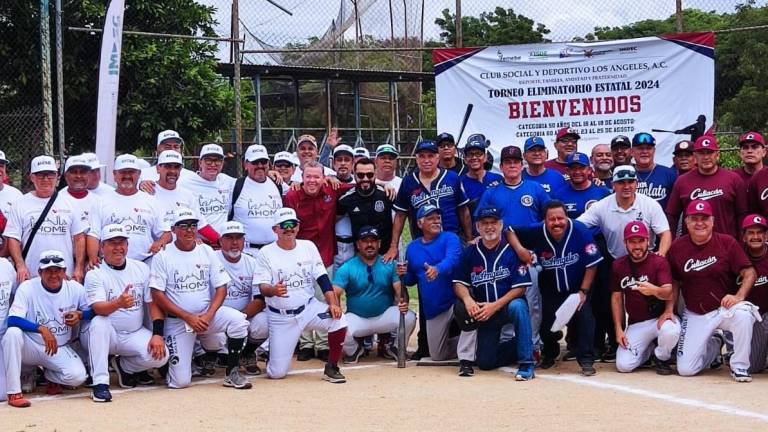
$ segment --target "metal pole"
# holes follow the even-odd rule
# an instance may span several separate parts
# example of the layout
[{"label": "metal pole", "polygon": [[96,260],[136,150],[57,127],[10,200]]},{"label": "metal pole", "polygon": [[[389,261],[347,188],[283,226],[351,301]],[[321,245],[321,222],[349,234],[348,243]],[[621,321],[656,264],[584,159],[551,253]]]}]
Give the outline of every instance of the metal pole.
[{"label": "metal pole", "polygon": [[[133,31],[123,31],[123,35],[131,35],[147,37],[166,38],[182,39],[201,40],[224,42],[244,42],[243,39],[227,37],[219,37],[199,36],[164,33]],[[102,29],[82,27],[67,27],[67,31],[73,31],[91,33],[102,33]]]},{"label": "metal pole", "polygon": [[56,0],[55,5],[55,21],[56,47],[56,63],[57,85],[57,109],[58,131],[58,140],[60,160],[63,162],[65,159],[66,151],[64,122],[63,80],[63,62],[62,58],[63,52],[63,44],[61,26],[61,15],[62,9],[61,4],[61,0]]},{"label": "metal pole", "polygon": [[357,137],[357,141],[361,141],[361,123],[360,116],[361,112],[360,101],[360,86],[358,81],[353,82],[354,102],[354,108],[355,126]]},{"label": "metal pole", "polygon": [[676,30],[679,34],[683,32],[683,9],[682,0],[676,0]]},{"label": "metal pole", "polygon": [[52,100],[50,61],[50,29],[49,0],[40,0],[40,24],[41,60],[42,78],[41,76],[42,92],[43,130],[43,149],[45,154],[49,155],[53,155],[53,137]]},{"label": "metal pole", "polygon": [[395,85],[394,81],[389,81],[389,94],[390,116],[389,123],[390,131],[391,143],[393,147],[398,148],[397,141],[395,134],[395,119],[396,115],[395,104]]},{"label": "metal pole", "polygon": [[325,83],[326,97],[326,107],[327,113],[326,117],[327,127],[327,133],[329,136],[332,128],[332,114],[331,91],[331,81],[326,79]]},{"label": "metal pole", "polygon": [[456,0],[455,34],[456,36],[455,47],[459,48],[463,47],[462,21],[461,0]]},{"label": "metal pole", "polygon": [[[232,42],[233,46],[234,61],[233,65],[234,71],[234,99],[235,120],[236,152],[239,158],[243,156],[242,141],[241,108],[240,69],[240,47],[238,42]],[[238,0],[233,0],[232,5],[232,39],[235,40],[239,39],[239,9]],[[242,164],[236,162],[236,172],[239,177],[242,172]]]},{"label": "metal pole", "polygon": [[262,129],[261,102],[261,81],[260,74],[256,74],[255,78],[256,106],[256,142],[261,145],[263,145]]}]

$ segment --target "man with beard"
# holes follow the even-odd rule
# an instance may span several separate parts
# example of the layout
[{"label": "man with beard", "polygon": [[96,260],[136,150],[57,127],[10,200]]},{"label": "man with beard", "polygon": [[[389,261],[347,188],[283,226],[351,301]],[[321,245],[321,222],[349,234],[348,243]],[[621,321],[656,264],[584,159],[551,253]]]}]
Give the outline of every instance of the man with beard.
[{"label": "man with beard", "polygon": [[231,197],[234,186],[235,179],[222,172],[224,164],[224,153],[222,147],[216,144],[206,144],[200,149],[197,174],[177,179],[177,187],[189,191],[193,196],[195,205],[194,207],[213,229],[220,233],[226,223],[231,206]]},{"label": "man with beard", "polygon": [[[181,153],[184,145],[184,141],[177,131],[171,130],[166,130],[159,133],[157,137],[157,143],[155,156],[159,157],[161,153],[168,150],[172,150]],[[141,170],[140,179],[140,183],[150,183],[150,186],[143,185],[141,189],[146,191],[148,186],[150,189],[154,186],[152,183],[157,181],[159,176],[155,166],[149,166]],[[181,179],[195,174],[192,171],[182,167],[180,174],[179,175]]]},{"label": "man with beard", "polygon": [[60,190],[60,194],[70,200],[78,215],[84,223],[88,224],[89,215],[93,211],[93,207],[97,205],[99,197],[93,193],[88,189],[88,176],[91,170],[90,165],[86,159],[80,156],[72,156],[66,160],[64,176],[68,186]]},{"label": "man with beard", "polygon": [[530,180],[540,184],[545,191],[549,194],[563,187],[566,183],[562,173],[554,169],[545,167],[547,153],[546,146],[543,139],[539,137],[529,137],[524,144],[524,158],[527,163],[527,167],[523,171],[522,176],[524,180]]},{"label": "man with beard", "polygon": [[[473,135],[468,140],[464,148],[464,154],[465,164],[468,168],[467,172],[461,175],[460,179],[466,195],[470,201],[468,205],[471,215],[474,215],[478,203],[483,193],[489,188],[502,183],[504,178],[500,175],[486,170],[485,165],[487,159],[485,139],[481,136]],[[476,229],[473,225],[473,234],[476,234]]]},{"label": "man with beard", "polygon": [[605,144],[599,144],[594,146],[591,153],[591,160],[595,178],[601,180],[608,189],[612,189],[612,170],[614,163],[612,153],[610,147]]},{"label": "man with beard", "polygon": [[[359,233],[364,226],[376,227],[380,247],[379,254],[384,254],[388,249],[391,241],[392,231],[392,204],[383,188],[375,185],[375,163],[370,159],[363,158],[356,162],[354,171],[356,180],[355,187],[347,192],[338,200],[337,209],[337,214],[349,216],[353,233]],[[360,238],[355,238],[356,242]]]},{"label": "man with beard", "polygon": [[[766,367],[766,362],[768,355],[768,261],[767,257],[768,251],[768,224],[763,216],[756,214],[746,216],[742,223],[742,242],[748,257],[756,271],[756,280],[746,299],[758,307],[763,319],[754,323],[751,344],[749,373],[753,374],[762,372]],[[741,281],[737,279],[737,287]]]},{"label": "man with beard", "polygon": [[673,164],[678,173],[679,177],[695,168],[696,164],[693,155],[693,143],[689,141],[684,140],[676,143],[673,153]]},{"label": "man with beard", "polygon": [[[338,269],[341,265],[354,256],[354,244],[353,229],[349,216],[344,213],[340,213],[337,219],[334,227],[336,240],[336,253],[334,257],[334,271]],[[355,179],[353,176],[353,164],[354,150],[348,145],[342,144],[335,147],[333,153],[333,166],[336,173],[336,177],[342,184],[355,184]],[[337,213],[340,207],[337,204]]]},{"label": "man with beard", "polygon": [[467,168],[463,160],[456,155],[456,143],[454,137],[449,133],[444,132],[439,135],[438,136],[435,141],[437,145],[439,158],[439,166],[440,168],[452,171],[459,176],[467,172]]},{"label": "man with beard", "polygon": [[[663,258],[649,251],[649,231],[643,222],[633,221],[624,227],[624,239],[628,254],[614,261],[612,268],[611,285],[611,303],[616,341],[619,346],[616,355],[616,367],[619,372],[631,372],[652,357],[659,375],[669,375],[673,372],[669,364],[672,350],[676,348],[680,334],[680,324],[674,314],[675,300],[669,263]],[[628,316],[628,325],[625,330],[625,316]],[[654,349],[654,340],[659,341]]]},{"label": "man with beard", "polygon": [[614,166],[628,165],[632,165],[631,146],[631,141],[627,136],[619,135],[612,139],[610,145]]},{"label": "man with beard", "polygon": [[739,155],[741,160],[742,166],[733,170],[737,174],[741,177],[745,184],[748,184],[752,176],[763,169],[763,161],[766,156],[765,141],[761,134],[757,132],[748,132],[740,136],[738,144],[739,146]]},{"label": "man with beard", "polygon": [[658,164],[654,162],[655,150],[656,141],[654,137],[647,133],[641,132],[633,136],[632,143],[632,155],[634,160],[638,182],[637,192],[655,199],[665,209],[673,185],[678,177],[674,169]]}]

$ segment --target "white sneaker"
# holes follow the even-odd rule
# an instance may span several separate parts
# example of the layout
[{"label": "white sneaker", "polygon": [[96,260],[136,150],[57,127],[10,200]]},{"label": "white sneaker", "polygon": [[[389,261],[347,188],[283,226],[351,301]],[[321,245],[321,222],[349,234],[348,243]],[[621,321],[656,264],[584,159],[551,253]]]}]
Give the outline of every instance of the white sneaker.
[{"label": "white sneaker", "polygon": [[744,369],[732,369],[731,371],[731,375],[736,382],[751,382],[752,378],[748,371]]}]

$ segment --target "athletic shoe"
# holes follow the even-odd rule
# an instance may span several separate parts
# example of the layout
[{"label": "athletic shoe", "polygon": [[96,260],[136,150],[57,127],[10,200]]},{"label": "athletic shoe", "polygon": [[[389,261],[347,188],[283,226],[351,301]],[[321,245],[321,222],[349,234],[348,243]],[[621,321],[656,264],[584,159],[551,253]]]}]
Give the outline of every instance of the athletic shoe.
[{"label": "athletic shoe", "polygon": [[338,365],[334,365],[326,362],[322,379],[331,383],[345,383],[346,379],[344,375],[340,372]]},{"label": "athletic shoe", "polygon": [[381,355],[382,357],[393,360],[397,360],[398,358],[398,351],[396,346],[392,343],[390,343],[385,346],[383,355]]},{"label": "athletic shoe", "polygon": [[21,387],[22,393],[30,393],[34,391],[36,386],[36,382],[35,375],[34,371],[29,371],[29,372],[21,374]]},{"label": "athletic shoe", "polygon": [[298,353],[296,357],[297,362],[298,361],[306,361],[311,360],[314,356],[314,349],[312,348],[301,348]]},{"label": "athletic shoe", "polygon": [[46,394],[52,396],[61,394],[63,391],[62,386],[57,383],[52,382],[48,382],[46,386]]},{"label": "athletic shoe", "polygon": [[606,352],[602,354],[601,358],[602,362],[607,363],[615,363],[616,361],[616,349],[612,348],[609,348]]},{"label": "athletic shoe", "polygon": [[361,344],[357,344],[357,348],[353,354],[348,356],[344,356],[343,363],[346,364],[353,364],[358,363],[359,359],[364,356],[365,352],[364,348]]},{"label": "athletic shoe", "polygon": [[662,375],[664,376],[673,374],[673,370],[669,364],[669,361],[664,361],[660,360],[653,355],[652,360],[654,364],[657,375]]},{"label": "athletic shoe", "polygon": [[109,390],[109,386],[105,384],[94,384],[92,391],[92,398],[94,402],[111,402],[112,396]]},{"label": "athletic shoe", "polygon": [[251,355],[247,356],[245,355],[241,355],[240,360],[240,366],[244,369],[246,376],[256,376],[261,374],[262,372],[257,363],[257,359],[256,359],[255,355]]},{"label": "athletic shoe", "polygon": [[575,351],[569,350],[563,355],[562,360],[563,361],[572,361],[576,360],[577,356],[577,352]]},{"label": "athletic shoe", "polygon": [[121,388],[132,388],[136,387],[136,381],[133,375],[125,371],[122,367],[120,363],[120,359],[118,356],[114,356],[110,361],[110,363],[115,371],[118,379],[118,383]]},{"label": "athletic shoe", "polygon": [[138,372],[133,375],[137,385],[142,386],[152,386],[156,384],[155,378],[147,371],[141,371],[143,372]]},{"label": "athletic shoe", "polygon": [[541,369],[547,369],[551,368],[555,365],[556,361],[555,358],[543,357],[542,358],[538,367]]},{"label": "athletic shoe", "polygon": [[323,362],[328,362],[328,360],[330,352],[327,348],[322,350],[318,350],[317,353],[317,358]]},{"label": "athletic shoe", "polygon": [[430,355],[428,351],[419,349],[417,347],[417,350],[410,356],[411,360],[419,360],[426,357],[430,357]]},{"label": "athletic shoe", "polygon": [[714,360],[710,363],[709,368],[712,370],[718,369],[722,366],[724,362],[722,353],[722,349],[725,344],[725,340],[723,335],[716,331],[712,336],[714,338],[718,340],[719,346],[718,352]]},{"label": "athletic shoe", "polygon": [[533,359],[535,367],[539,367],[542,361],[542,354],[540,349],[534,349],[533,354]]},{"label": "athletic shoe", "polygon": [[585,364],[581,365],[581,375],[587,377],[596,375],[597,372],[593,365],[594,364]]},{"label": "athletic shoe", "polygon": [[[204,376],[202,372],[202,368],[193,362],[191,366],[191,377],[195,378],[202,377]],[[167,373],[167,368],[166,371]]]},{"label": "athletic shoe", "polygon": [[519,365],[518,369],[515,375],[516,381],[527,381],[533,379],[535,376],[534,369],[534,365],[529,363]]},{"label": "athletic shoe", "polygon": [[731,371],[731,375],[736,382],[750,382],[752,381],[752,377],[746,369],[732,369]]},{"label": "athletic shoe", "polygon": [[17,408],[25,408],[31,406],[31,402],[24,397],[22,393],[17,393],[15,394],[8,394],[8,405]]},{"label": "athletic shoe", "polygon": [[231,387],[237,389],[248,389],[252,388],[252,384],[248,380],[247,378],[240,374],[239,370],[237,368],[233,368],[231,372],[228,374],[223,383],[223,386],[227,387]]},{"label": "athletic shoe", "polygon": [[263,350],[257,349],[257,359],[266,362],[270,361],[269,360],[269,351],[267,350]]},{"label": "athletic shoe", "polygon": [[215,375],[216,354],[211,354],[207,353],[202,355],[195,358],[195,363],[200,367],[200,376],[211,376]]},{"label": "athletic shoe", "polygon": [[458,375],[462,377],[470,377],[474,376],[475,373],[470,361],[464,360],[460,360]]}]

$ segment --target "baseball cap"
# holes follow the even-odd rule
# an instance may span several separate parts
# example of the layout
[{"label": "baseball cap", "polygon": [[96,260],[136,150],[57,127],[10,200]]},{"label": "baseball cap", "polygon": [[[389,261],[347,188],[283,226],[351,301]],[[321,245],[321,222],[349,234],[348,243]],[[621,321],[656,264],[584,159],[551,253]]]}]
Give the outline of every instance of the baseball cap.
[{"label": "baseball cap", "polygon": [[687,206],[685,214],[686,216],[697,215],[713,216],[713,212],[710,203],[707,201],[698,199],[690,202]]},{"label": "baseball cap", "polygon": [[333,152],[333,156],[335,157],[340,154],[345,153],[346,153],[350,156],[354,156],[354,151],[351,146],[345,144],[341,144],[336,146]]},{"label": "baseball cap", "polygon": [[300,222],[293,208],[283,207],[275,212],[274,217],[274,225],[278,225],[284,222],[291,221]]},{"label": "baseball cap", "polygon": [[249,162],[254,162],[258,160],[265,160],[269,161],[269,156],[266,148],[262,145],[257,144],[253,144],[248,147],[244,155],[244,159]]},{"label": "baseball cap", "polygon": [[765,146],[765,141],[761,134],[757,132],[748,132],[744,134],[739,138],[739,146],[743,143],[750,142],[755,142],[761,145]]},{"label": "baseball cap", "polygon": [[196,222],[200,220],[195,213],[191,209],[184,207],[178,207],[174,210],[173,217],[173,221],[172,226],[174,226],[181,222],[186,221],[194,221]]},{"label": "baseball cap", "polygon": [[281,151],[281,152],[276,153],[274,157],[273,162],[275,164],[279,162],[287,162],[296,165],[293,156],[290,152],[285,151]]},{"label": "baseball cap", "polygon": [[32,159],[31,164],[31,173],[45,172],[50,171],[56,172],[58,171],[55,160],[50,156],[45,155],[41,155],[36,157]]},{"label": "baseball cap", "polygon": [[476,213],[476,220],[486,219],[484,218],[502,219],[500,212],[497,208],[493,207],[486,207],[479,209]]},{"label": "baseball cap", "polygon": [[92,171],[93,170],[99,169],[107,166],[104,164],[100,163],[100,161],[98,157],[95,153],[90,152],[86,152],[81,155],[83,157],[87,160],[90,165]]},{"label": "baseball cap", "polygon": [[648,229],[646,225],[641,221],[632,221],[625,226],[624,231],[624,238],[625,240],[636,237],[644,238],[648,239],[650,237]]},{"label": "baseball cap", "polygon": [[474,134],[470,136],[465,144],[464,149],[465,152],[472,149],[478,149],[485,150],[487,146],[487,141],[482,134]]},{"label": "baseball cap", "polygon": [[440,212],[439,208],[432,204],[425,204],[425,205],[419,208],[417,212],[417,219],[421,219],[431,214],[436,212]]},{"label": "baseball cap", "polygon": [[634,167],[630,165],[622,165],[615,168],[613,172],[613,182],[625,181],[629,180],[633,181],[637,179],[636,171]]},{"label": "baseball cap", "polygon": [[359,157],[370,158],[370,154],[368,150],[364,147],[356,147],[355,149],[354,147],[354,152],[353,156],[355,157]]},{"label": "baseball cap", "polygon": [[137,170],[142,170],[138,160],[133,154],[124,154],[118,156],[115,160],[113,168],[116,172],[117,171],[128,169]]},{"label": "baseball cap", "polygon": [[632,147],[634,147],[642,145],[646,145],[655,146],[656,144],[655,138],[650,134],[645,132],[641,132],[634,135],[632,139]]},{"label": "baseball cap", "polygon": [[245,231],[244,227],[240,222],[234,221],[229,221],[225,223],[225,224],[221,232],[221,236],[229,234],[237,234],[244,235]]},{"label": "baseball cap", "polygon": [[542,148],[546,148],[546,144],[542,138],[537,136],[533,136],[526,139],[524,145],[524,151],[527,152],[532,149],[540,147]]},{"label": "baseball cap", "polygon": [[687,152],[692,153],[693,149],[693,145],[692,141],[684,140],[677,143],[676,144],[673,151],[673,155],[677,155],[680,153]]},{"label": "baseball cap", "polygon": [[519,147],[514,146],[510,145],[505,147],[501,150],[500,159],[502,162],[506,159],[516,159],[521,160],[523,159],[522,154]]},{"label": "baseball cap", "polygon": [[572,165],[577,164],[588,167],[590,166],[590,162],[589,158],[586,154],[577,152],[572,154],[571,154],[566,157],[566,162],[569,167]]},{"label": "baseball cap", "polygon": [[65,165],[65,172],[74,167],[81,167],[91,171],[91,165],[88,160],[80,155],[76,156],[72,156],[67,159]]},{"label": "baseball cap", "polygon": [[439,134],[436,139],[436,143],[440,143],[444,141],[451,142],[449,143],[455,144],[455,140],[452,134],[446,132],[442,132],[444,133]]},{"label": "baseball cap", "polygon": [[223,158],[224,156],[223,148],[217,144],[205,144],[201,149],[199,155],[200,159],[207,156],[218,156]]},{"label": "baseball cap", "polygon": [[6,163],[10,162],[8,161],[4,152],[0,150],[0,162],[8,164]]},{"label": "baseball cap", "polygon": [[119,237],[124,238],[128,238],[128,234],[125,231],[124,227],[120,224],[109,224],[104,227],[101,232],[101,241],[104,241]]},{"label": "baseball cap", "polygon": [[369,237],[373,237],[377,239],[381,238],[380,237],[378,230],[378,229],[372,226],[363,226],[359,231],[358,235],[358,239],[363,239]]},{"label": "baseball cap", "polygon": [[183,146],[184,142],[179,133],[173,130],[164,130],[157,135],[157,140],[156,145],[158,146],[164,141],[170,139],[175,139],[179,141]]},{"label": "baseball cap", "polygon": [[387,154],[391,154],[398,158],[399,154],[399,153],[395,147],[389,144],[382,144],[377,147],[376,152],[376,156],[378,157],[380,155]]},{"label": "baseball cap", "polygon": [[713,136],[708,135],[704,135],[696,139],[693,146],[693,150],[694,152],[703,150],[714,151],[720,150],[716,138]]},{"label": "baseball cap", "polygon": [[756,226],[762,227],[764,229],[768,229],[768,222],[766,222],[766,218],[758,214],[750,214],[744,218],[741,225],[741,229],[744,230],[751,227]]},{"label": "baseball cap", "polygon": [[316,138],[312,135],[308,134],[305,134],[298,137],[297,142],[297,147],[304,142],[308,142],[312,144],[316,147],[317,147],[317,142]]},{"label": "baseball cap", "polygon": [[183,159],[180,153],[174,150],[164,150],[159,156],[157,162],[158,165],[165,164],[179,164],[183,165]]},{"label": "baseball cap", "polygon": [[623,135],[618,135],[611,140],[610,147],[612,149],[615,147],[620,147],[618,146],[627,147],[631,147],[631,143],[628,137]]},{"label": "baseball cap", "polygon": [[418,153],[422,151],[429,151],[435,153],[439,152],[438,151],[437,144],[433,141],[426,140],[419,142],[416,146],[414,153]]},{"label": "baseball cap", "polygon": [[573,130],[566,127],[558,130],[556,134],[556,141],[560,141],[563,138],[567,136],[573,136],[576,140],[580,140],[580,135],[576,132]]},{"label": "baseball cap", "polygon": [[45,250],[40,253],[39,260],[40,264],[38,268],[43,269],[51,267],[66,268],[65,258],[62,252],[55,250]]}]

